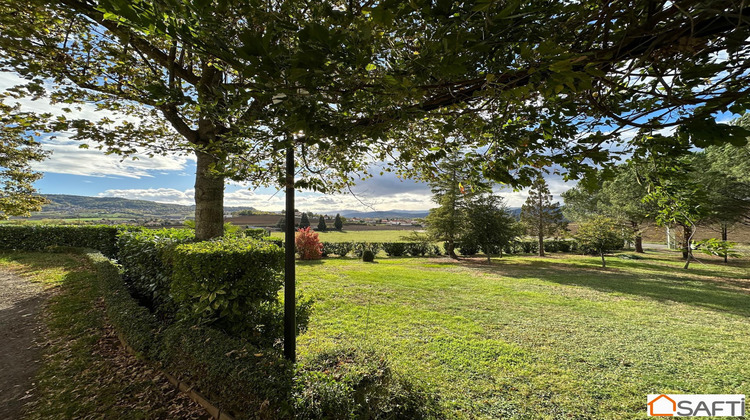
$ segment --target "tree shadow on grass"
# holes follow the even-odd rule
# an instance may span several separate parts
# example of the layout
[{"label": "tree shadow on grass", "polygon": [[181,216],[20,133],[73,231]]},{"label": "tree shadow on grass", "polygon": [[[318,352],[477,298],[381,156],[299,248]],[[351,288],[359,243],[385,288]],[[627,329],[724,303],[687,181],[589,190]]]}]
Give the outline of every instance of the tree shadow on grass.
[{"label": "tree shadow on grass", "polygon": [[[472,264],[472,268],[500,277],[523,278],[536,278],[564,285],[572,285],[586,287],[606,293],[620,293],[663,301],[682,303],[702,308],[750,317],[750,282],[740,282],[730,278],[723,278],[722,273],[710,272],[713,277],[709,279],[694,276],[686,277],[681,268],[668,269],[668,267],[644,263],[634,264],[630,261],[603,269],[595,267],[595,263],[588,265],[584,262],[572,264],[551,259],[541,259],[526,261],[522,264],[513,264],[512,260],[490,266],[486,265]],[[638,267],[642,272],[632,273],[625,269]]]}]

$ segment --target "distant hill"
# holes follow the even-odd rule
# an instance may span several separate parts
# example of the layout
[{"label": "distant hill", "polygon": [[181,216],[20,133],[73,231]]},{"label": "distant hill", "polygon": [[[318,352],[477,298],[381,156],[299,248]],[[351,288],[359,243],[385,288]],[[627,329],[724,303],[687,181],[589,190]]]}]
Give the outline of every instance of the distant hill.
[{"label": "distant hill", "polygon": [[[424,210],[418,211],[400,210],[376,211],[366,212],[351,210],[345,210],[340,212],[341,215],[348,218],[356,217],[357,218],[380,218],[384,219],[405,218],[410,219],[419,218],[423,218],[427,216],[429,212]],[[521,210],[520,208],[513,207],[508,209],[514,217],[518,218]]]},{"label": "distant hill", "polygon": [[350,218],[354,217],[359,218],[381,218],[385,219],[402,218],[423,218],[428,215],[428,211],[419,211],[399,210],[377,211],[364,212],[352,210],[344,210],[339,212],[343,217]]},{"label": "distant hill", "polygon": [[[55,194],[44,195],[51,202],[43,206],[42,211],[33,213],[32,217],[37,218],[176,218],[193,217],[196,206],[160,203],[146,200],[136,200],[113,197],[97,197]],[[225,211],[229,212],[243,210],[252,210],[252,207],[226,207]]]}]

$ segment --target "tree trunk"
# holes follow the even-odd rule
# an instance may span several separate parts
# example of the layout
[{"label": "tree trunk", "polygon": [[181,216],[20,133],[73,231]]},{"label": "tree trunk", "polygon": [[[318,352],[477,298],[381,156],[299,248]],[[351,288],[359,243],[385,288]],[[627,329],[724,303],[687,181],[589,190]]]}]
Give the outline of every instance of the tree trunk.
[{"label": "tree trunk", "polygon": [[544,257],[545,256],[544,247],[544,237],[542,233],[540,233],[538,237],[538,243],[539,241],[538,248],[538,254],[540,257]]},{"label": "tree trunk", "polygon": [[686,225],[683,225],[683,251],[682,249],[683,259],[689,260],[690,255],[690,242],[692,234],[692,228]]},{"label": "tree trunk", "polygon": [[606,263],[604,253],[602,249],[600,252],[600,254],[602,262],[602,268],[606,268]]},{"label": "tree trunk", "polygon": [[642,233],[638,228],[638,223],[632,222],[632,226],[634,230],[635,234],[634,240],[635,250],[636,253],[644,253],[642,241]]},{"label": "tree trunk", "polygon": [[195,182],[195,229],[196,239],[203,241],[222,236],[224,220],[223,219],[224,177],[211,173],[210,167],[219,161],[213,156],[196,150],[197,162],[197,166]]},{"label": "tree trunk", "polygon": [[446,242],[446,253],[453,259],[458,259],[458,257],[456,253],[455,252],[455,245],[454,240],[450,239]]},{"label": "tree trunk", "polygon": [[[721,229],[721,233],[722,241],[726,242],[728,239],[728,231],[727,224],[723,223],[722,222]],[[724,263],[728,263],[728,253],[729,252],[725,253],[723,257]]]}]

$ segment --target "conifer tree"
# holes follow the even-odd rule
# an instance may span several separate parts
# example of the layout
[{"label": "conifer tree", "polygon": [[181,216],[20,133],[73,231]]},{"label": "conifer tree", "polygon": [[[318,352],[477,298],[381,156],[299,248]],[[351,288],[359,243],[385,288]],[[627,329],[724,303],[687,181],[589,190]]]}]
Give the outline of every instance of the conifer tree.
[{"label": "conifer tree", "polygon": [[319,216],[318,225],[318,231],[325,231],[327,230],[327,226],[323,215],[321,215]]},{"label": "conifer tree", "polygon": [[310,227],[310,223],[309,218],[307,214],[303,212],[301,218],[299,227],[302,229],[309,227]]},{"label": "conifer tree", "polygon": [[341,231],[343,227],[343,222],[341,217],[340,214],[337,214],[334,221],[334,226],[337,231]]},{"label": "conifer tree", "polygon": [[555,234],[561,230],[565,230],[565,223],[559,203],[552,203],[552,197],[547,184],[542,176],[538,176],[531,186],[528,197],[521,210],[521,221],[525,228],[528,235],[537,237],[539,244],[538,248],[539,256],[544,256],[544,238]]},{"label": "conifer tree", "polygon": [[445,242],[446,254],[453,258],[457,258],[455,251],[455,244],[466,228],[466,205],[472,197],[478,193],[489,190],[488,186],[480,182],[470,182],[470,172],[463,162],[461,154],[455,154],[439,164],[439,175],[430,182],[431,191],[433,195],[433,200],[439,207],[431,209],[426,219],[427,231],[434,240]]}]

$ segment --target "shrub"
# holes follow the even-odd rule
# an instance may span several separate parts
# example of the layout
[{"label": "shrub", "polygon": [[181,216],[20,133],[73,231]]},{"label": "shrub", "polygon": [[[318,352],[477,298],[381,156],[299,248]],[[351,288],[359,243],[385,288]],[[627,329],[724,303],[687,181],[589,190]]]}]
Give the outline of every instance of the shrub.
[{"label": "shrub", "polygon": [[117,235],[120,230],[135,229],[127,226],[92,225],[75,226],[70,225],[0,225],[0,248],[33,251],[43,250],[53,246],[88,248],[97,250],[108,257],[113,258],[117,257]]},{"label": "shrub", "polygon": [[381,249],[381,243],[360,242],[356,242],[352,244],[354,253],[357,257],[361,258],[365,250],[373,251],[373,254],[377,254]]},{"label": "shrub", "polygon": [[387,255],[396,257],[403,256],[406,251],[407,244],[402,242],[389,242],[387,243],[383,243],[382,246]]},{"label": "shrub", "polygon": [[177,245],[194,241],[194,231],[189,229],[161,229],[159,230],[143,230],[122,232],[118,237],[119,261],[123,268],[123,276],[125,281],[134,293],[161,316],[170,318],[174,316],[175,309],[170,296],[170,287],[172,271],[171,263],[167,260],[166,252]]},{"label": "shrub", "polygon": [[465,256],[472,256],[477,254],[479,250],[479,245],[469,240],[464,240],[458,245],[458,249],[461,254]]},{"label": "shrub", "polygon": [[295,242],[296,252],[299,253],[302,260],[313,260],[322,258],[323,245],[320,241],[317,233],[308,227],[297,230],[295,237]]},{"label": "shrub", "polygon": [[270,232],[263,228],[248,228],[243,231],[243,236],[248,237],[256,239],[263,239],[269,236],[270,236]]},{"label": "shrub", "polygon": [[364,250],[362,254],[362,260],[365,262],[373,262],[375,258],[375,253],[372,251],[368,249],[369,250]]},{"label": "shrub", "polygon": [[538,242],[533,240],[527,240],[519,242],[522,250],[523,250],[523,253],[537,253],[538,251]]},{"label": "shrub", "polygon": [[295,419],[420,419],[437,417],[436,404],[423,390],[404,379],[394,374],[386,360],[373,351],[345,348],[325,352],[306,363],[301,363],[295,377],[294,397]]},{"label": "shrub", "polygon": [[428,242],[412,242],[407,244],[406,252],[410,255],[413,256],[423,256],[427,254],[431,249],[431,244]]},{"label": "shrub", "polygon": [[136,300],[132,298],[120,275],[117,267],[108,259],[98,252],[91,252],[86,254],[96,270],[101,294],[104,299],[108,319],[122,337],[135,351],[144,355],[152,355],[156,350],[156,341],[154,337],[160,325],[154,316],[147,308],[140,306]]},{"label": "shrub", "polygon": [[324,247],[324,252],[327,254],[332,254],[340,256],[345,256],[353,250],[353,243],[349,242],[334,243],[328,242],[323,243]]},{"label": "shrub", "polygon": [[288,401],[292,389],[293,371],[292,365],[272,349],[256,347],[244,340],[232,337],[211,328],[175,324],[163,330],[160,350],[157,359],[166,370],[176,375],[179,380],[187,382],[224,410],[234,414],[240,419],[268,419],[291,418],[290,408]]},{"label": "shrub", "polygon": [[283,334],[278,327],[282,324],[274,320],[282,318],[282,308],[279,302],[279,291],[283,284],[282,274],[284,254],[282,249],[268,242],[245,239],[226,238],[218,240],[178,245],[167,252],[173,265],[171,292],[179,311],[180,318],[195,323],[206,323],[222,329],[232,334],[250,339],[255,343],[271,344]]}]

